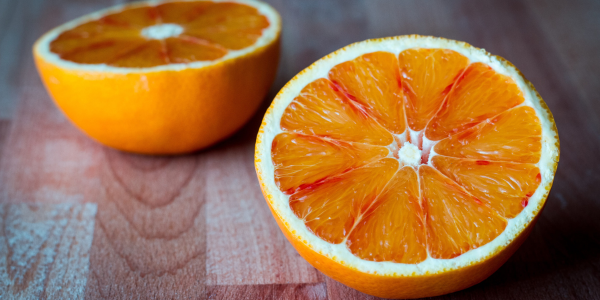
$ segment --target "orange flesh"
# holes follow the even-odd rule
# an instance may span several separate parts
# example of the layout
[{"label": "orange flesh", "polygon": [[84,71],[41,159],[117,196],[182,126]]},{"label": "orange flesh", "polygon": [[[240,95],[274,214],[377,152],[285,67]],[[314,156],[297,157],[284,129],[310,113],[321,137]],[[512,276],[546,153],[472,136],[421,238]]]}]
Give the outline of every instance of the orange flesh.
[{"label": "orange flesh", "polygon": [[436,115],[428,125],[424,135],[430,140],[436,141],[462,131],[517,105],[524,101],[522,93],[512,79],[496,72],[488,66],[482,63],[472,63],[455,83],[453,89],[448,95],[446,100]]},{"label": "orange flesh", "polygon": [[537,163],[541,154],[541,126],[533,108],[529,107],[520,107],[505,112],[499,115],[440,142],[434,148],[435,152],[441,155],[482,160],[508,161],[526,163]]},{"label": "orange flesh", "polygon": [[400,134],[405,131],[404,114],[402,102],[402,94],[400,80],[398,70],[398,63],[397,58],[393,54],[385,52],[376,52],[364,55],[352,61],[349,61],[338,65],[329,72],[330,79],[337,85],[341,87],[347,98],[352,100],[358,103],[362,106],[382,125],[392,133]]},{"label": "orange flesh", "polygon": [[[269,26],[269,21],[254,8],[243,4],[222,2],[218,3],[202,2],[174,2],[153,6],[142,6],[107,15],[97,20],[91,21],[64,32],[50,43],[50,50],[58,55],[63,59],[82,64],[105,64],[117,67],[151,67],[173,63],[187,63],[198,61],[214,60],[224,56],[230,51],[242,49],[251,45],[261,36],[263,29]],[[142,35],[142,30],[151,26],[161,24],[173,24],[183,27],[183,32],[177,36],[160,39],[148,39]]]},{"label": "orange flesh", "polygon": [[421,166],[419,170],[419,174],[424,208],[427,217],[426,221],[429,253],[434,258],[453,258],[471,249],[475,249],[489,242],[499,235],[506,228],[507,221],[492,210],[483,205],[479,200],[470,195],[456,183],[443,175],[438,171],[429,166]]},{"label": "orange flesh", "polygon": [[312,136],[285,133],[277,136],[274,140],[272,146],[272,152],[278,154],[273,157],[276,168],[275,179],[279,188],[287,194],[293,194],[298,188],[359,167],[376,160],[386,157],[390,151],[384,147],[350,143],[337,140],[329,140]]},{"label": "orange flesh", "polygon": [[365,211],[381,192],[388,181],[392,178],[398,167],[398,162],[394,159],[386,158],[369,165],[351,171],[332,178],[319,184],[310,185],[290,196],[290,206],[296,215],[305,221],[307,228],[325,241],[336,244],[341,243],[350,232],[358,216]]},{"label": "orange flesh", "polygon": [[468,64],[468,59],[455,51],[444,49],[409,49],[399,54],[400,68],[402,75],[402,84],[405,100],[407,120],[411,129],[415,131],[423,130],[427,124],[437,112],[456,79]]},{"label": "orange flesh", "polygon": [[328,79],[318,79],[305,87],[286,109],[281,120],[281,129],[288,131],[331,138],[338,140],[385,146],[391,144],[394,140],[392,135],[347,98]]},{"label": "orange flesh", "polygon": [[458,183],[479,200],[505,217],[509,218],[513,218],[519,214],[522,210],[539,185],[541,178],[538,168],[532,164],[526,164],[459,159],[455,158],[439,156],[432,157],[432,165],[449,178]]},{"label": "orange flesh", "polygon": [[352,253],[362,258],[374,261],[392,261],[398,263],[417,263],[425,259],[427,255],[425,246],[426,240],[425,222],[419,200],[419,189],[417,175],[413,168],[405,167],[399,170],[376,201],[357,223],[356,227],[348,237],[347,244]]},{"label": "orange flesh", "polygon": [[[541,182],[541,175],[537,166],[541,153],[541,124],[534,110],[528,106],[515,107],[524,102],[523,94],[512,79],[496,72],[483,63],[469,63],[467,58],[451,50],[416,48],[403,51],[398,56],[385,52],[373,52],[340,64],[331,69],[327,78],[318,79],[307,85],[285,110],[280,122],[282,131],[273,141],[271,153],[275,171],[275,182],[283,193],[290,195],[290,208],[317,237],[334,244],[344,243],[351,253],[365,260],[415,264],[428,258],[449,259],[489,243],[504,231],[508,219],[516,217],[526,206]],[[433,158],[417,166],[404,166],[398,159],[398,151],[407,140],[422,150],[422,135],[435,143]],[[403,135],[410,128],[414,134]]]}]

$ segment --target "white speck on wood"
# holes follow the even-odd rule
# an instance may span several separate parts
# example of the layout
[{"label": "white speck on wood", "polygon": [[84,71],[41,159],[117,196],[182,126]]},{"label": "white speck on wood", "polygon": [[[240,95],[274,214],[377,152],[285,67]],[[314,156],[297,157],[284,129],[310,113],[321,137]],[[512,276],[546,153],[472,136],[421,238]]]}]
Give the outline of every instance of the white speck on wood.
[{"label": "white speck on wood", "polygon": [[0,239],[0,299],[76,299],[83,298],[87,281],[89,262],[89,251],[92,242],[94,226],[94,221],[97,209],[96,204],[58,204],[54,205],[34,204],[5,204],[0,206],[0,228],[3,238]]}]

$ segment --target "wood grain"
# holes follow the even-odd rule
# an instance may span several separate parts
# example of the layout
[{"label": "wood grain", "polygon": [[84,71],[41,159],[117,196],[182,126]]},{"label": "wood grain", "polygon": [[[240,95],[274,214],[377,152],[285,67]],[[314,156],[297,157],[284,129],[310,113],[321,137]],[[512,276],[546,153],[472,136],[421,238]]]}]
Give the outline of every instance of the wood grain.
[{"label": "wood grain", "polygon": [[4,148],[5,143],[6,139],[7,138],[11,123],[9,120],[4,120],[0,119],[0,160],[2,156],[2,151]]},{"label": "wood grain", "polygon": [[2,91],[0,97],[0,119],[7,119],[11,118],[16,110],[19,95],[18,76],[13,76],[20,71],[20,67],[29,60],[29,55],[22,55],[29,52],[30,43],[27,39],[29,31],[32,31],[37,22],[32,22],[34,18],[39,18],[41,5],[43,0],[35,0],[31,1],[0,1],[0,37],[0,79],[0,91]]},{"label": "wood grain", "polygon": [[[283,237],[265,204],[254,173],[253,156],[255,137],[263,115],[277,91],[294,75],[324,55],[353,42],[371,38],[414,33],[462,40],[509,59],[532,81],[555,115],[561,141],[561,160],[552,193],[538,223],[529,239],[503,267],[479,285],[438,299],[600,299],[600,225],[596,217],[600,212],[600,155],[600,106],[594,97],[600,92],[600,60],[596,54],[599,48],[600,5],[592,0],[565,2],[557,0],[503,1],[430,0],[424,1],[362,0],[308,1],[268,0],[283,16],[282,57],[278,76],[258,114],[239,132],[224,142],[198,153],[174,157],[150,157],[124,153],[102,147],[74,128],[54,106],[37,75],[28,49],[43,32],[70,19],[122,1],[84,0],[8,0],[0,3],[0,198],[1,238],[8,242],[0,243],[0,297],[114,299],[376,299],[331,280],[306,263]],[[34,249],[47,249],[31,256]]]},{"label": "wood grain", "polygon": [[207,234],[208,251],[207,256],[207,285],[234,285],[289,283],[311,283],[322,282],[323,278],[318,272],[298,255],[281,233],[264,201],[260,188],[256,188],[255,172],[252,158],[254,149],[252,141],[244,141],[243,144],[237,142],[231,143],[225,147],[219,147],[206,153],[207,163],[205,171],[209,174],[206,184],[207,212],[206,221],[208,225]]},{"label": "wood grain", "polygon": [[376,297],[365,294],[353,289],[346,286],[334,280],[327,278],[326,280],[328,291],[328,299],[333,299],[356,300],[369,300],[382,299],[377,297]]},{"label": "wood grain", "polygon": [[564,68],[562,72],[567,74],[572,79],[576,94],[582,105],[591,112],[588,122],[595,128],[600,128],[600,104],[595,97],[600,91],[600,75],[597,71],[600,67],[600,61],[590,56],[600,51],[600,26],[600,2],[589,0],[580,0],[569,3],[562,1],[548,1],[534,0],[527,2],[533,15],[547,38],[554,48],[558,50],[558,54]]},{"label": "wood grain", "polygon": [[207,286],[207,299],[213,300],[237,299],[242,300],[265,299],[273,300],[284,299],[297,300],[306,299],[323,300],[328,299],[325,283],[317,283],[313,284],[282,284],[260,285],[244,285],[222,286]]},{"label": "wood grain", "polygon": [[100,181],[98,203],[98,212],[90,261],[91,279],[87,286],[89,298],[125,299],[134,294],[146,299],[182,299],[197,298],[204,293],[205,271],[205,221],[204,216],[205,194],[203,188],[205,179],[198,165],[198,158],[190,156],[159,159],[122,153],[113,150],[103,149],[103,167],[99,172]]},{"label": "wood grain", "polygon": [[74,299],[83,297],[88,276],[89,252],[92,241],[92,235],[96,210],[96,204],[62,204],[54,205],[2,204],[0,208],[0,222],[2,237],[0,244],[0,299],[36,299],[40,298],[57,299]]}]

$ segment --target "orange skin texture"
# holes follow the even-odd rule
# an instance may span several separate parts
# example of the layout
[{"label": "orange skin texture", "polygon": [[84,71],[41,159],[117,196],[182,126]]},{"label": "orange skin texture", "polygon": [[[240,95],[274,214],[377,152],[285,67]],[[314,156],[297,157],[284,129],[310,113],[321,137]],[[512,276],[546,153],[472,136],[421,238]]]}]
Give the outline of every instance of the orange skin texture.
[{"label": "orange skin texture", "polygon": [[110,72],[70,70],[58,66],[46,60],[34,50],[34,58],[39,73],[48,91],[56,104],[75,126],[95,140],[107,146],[125,151],[146,154],[175,154],[191,152],[207,147],[231,135],[246,123],[259,107],[275,77],[279,58],[280,42],[279,34],[273,42],[250,53],[201,68],[188,68],[177,71],[158,71],[123,74]]},{"label": "orange skin texture", "polygon": [[[266,113],[257,139],[255,157],[255,165],[260,186],[266,201],[278,225],[286,237],[303,258],[324,274],[341,283],[364,293],[383,298],[402,298],[406,299],[437,296],[454,292],[470,287],[486,279],[503,265],[517,250],[523,243],[531,232],[544,207],[552,185],[552,181],[546,186],[540,202],[533,212],[533,219],[516,234],[506,245],[500,246],[478,261],[466,266],[446,270],[431,274],[417,275],[395,275],[373,274],[364,272],[318,252],[293,229],[273,206],[274,197],[268,190],[264,182],[274,179],[265,177],[260,168],[262,143],[266,142],[270,145],[272,141],[262,141],[262,134],[266,125],[267,116],[271,115],[279,96],[279,93]],[[554,176],[557,168],[560,149],[558,133],[554,119],[550,110],[534,87],[513,64],[501,57],[489,54],[488,55],[495,57],[509,66],[514,67],[540,101],[541,108],[552,125],[550,131],[557,136],[556,145],[556,158],[550,171]],[[282,88],[282,91],[307,70],[313,67],[316,63],[302,71]],[[343,48],[325,57],[329,57],[346,49]],[[369,40],[374,41],[385,40],[386,38]],[[461,43],[478,50],[479,49],[462,42]],[[420,37],[419,34],[405,37]]]}]

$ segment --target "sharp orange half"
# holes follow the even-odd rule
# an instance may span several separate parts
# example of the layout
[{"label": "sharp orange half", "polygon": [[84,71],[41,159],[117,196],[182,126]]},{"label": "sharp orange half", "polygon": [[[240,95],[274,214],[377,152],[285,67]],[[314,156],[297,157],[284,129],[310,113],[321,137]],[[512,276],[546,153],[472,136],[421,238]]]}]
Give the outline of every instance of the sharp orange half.
[{"label": "sharp orange half", "polygon": [[265,115],[256,143],[255,166],[263,193],[281,230],[302,256],[315,267],[333,279],[365,293],[385,298],[415,298],[445,294],[469,287],[485,279],[500,267],[524,241],[543,208],[551,187],[559,158],[559,140],[552,114],[534,88],[513,65],[501,58],[464,43],[440,38],[416,36],[401,36],[354,43],[326,56],[298,74],[280,91]]},{"label": "sharp orange half", "polygon": [[210,145],[230,135],[244,124],[254,113],[266,94],[275,76],[279,54],[280,17],[275,10],[266,4],[254,0],[196,1],[140,2],[114,7],[85,16],[51,30],[39,39],[34,46],[34,57],[42,79],[55,102],[72,122],[91,137],[104,144],[122,150],[151,154],[170,154],[194,151]]}]

